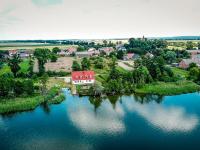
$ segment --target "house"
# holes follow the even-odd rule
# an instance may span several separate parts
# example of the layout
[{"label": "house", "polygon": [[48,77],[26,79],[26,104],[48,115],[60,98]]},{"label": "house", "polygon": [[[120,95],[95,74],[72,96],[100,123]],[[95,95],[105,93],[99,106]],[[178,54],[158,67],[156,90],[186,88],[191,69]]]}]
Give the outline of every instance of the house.
[{"label": "house", "polygon": [[11,57],[16,54],[18,54],[18,50],[9,50],[8,52],[10,57]]},{"label": "house", "polygon": [[145,54],[146,57],[153,58],[155,56],[153,54],[148,52],[148,53]]},{"label": "house", "polygon": [[187,52],[191,54],[191,56],[197,55],[200,54],[200,50],[187,50]]},{"label": "house", "polygon": [[130,53],[126,53],[128,54],[124,55],[123,59],[126,60],[135,60],[139,58],[140,56],[138,54]]},{"label": "house", "polygon": [[199,66],[200,68],[200,59],[193,58],[195,59],[184,59],[179,63],[179,67],[183,69],[187,69],[191,63],[196,63],[198,67]]},{"label": "house", "polygon": [[89,51],[88,52],[90,56],[98,56],[100,54],[99,50],[94,49],[96,48],[91,48],[87,50]]},{"label": "house", "polygon": [[21,50],[19,51],[18,52],[18,53],[21,59],[22,58],[28,58],[28,57],[33,55],[33,50]]},{"label": "house", "polygon": [[67,49],[67,50],[69,54],[70,55],[76,52],[77,50],[77,48],[75,47],[70,47],[68,48]]},{"label": "house", "polygon": [[124,46],[123,44],[120,44],[116,46],[116,50],[119,51],[126,51],[127,50]]},{"label": "house", "polygon": [[103,52],[107,55],[108,55],[115,50],[114,49],[113,47],[101,47],[103,48],[99,48],[99,52]]},{"label": "house", "polygon": [[124,58],[122,59],[127,60],[133,59],[134,53],[126,53],[128,54],[124,55]]},{"label": "house", "polygon": [[72,53],[76,53],[77,49],[76,47],[70,47],[66,49],[62,49],[60,52],[56,53],[61,56],[68,56],[74,54]]},{"label": "house", "polygon": [[77,52],[75,53],[77,57],[81,58],[84,57],[90,57],[91,55],[91,53],[87,51],[83,51],[81,52]]},{"label": "house", "polygon": [[72,74],[72,84],[79,85],[94,84],[95,80],[95,75],[94,71],[73,71]]}]

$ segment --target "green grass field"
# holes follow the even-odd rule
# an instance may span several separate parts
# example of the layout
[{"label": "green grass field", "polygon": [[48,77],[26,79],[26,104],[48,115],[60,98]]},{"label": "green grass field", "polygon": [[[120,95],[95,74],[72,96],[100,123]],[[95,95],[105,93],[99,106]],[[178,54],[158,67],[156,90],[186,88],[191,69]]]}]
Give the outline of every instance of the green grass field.
[{"label": "green grass field", "polygon": [[194,83],[195,82],[187,81],[180,81],[178,82],[170,82],[168,83],[160,82],[149,84],[147,84],[143,87],[134,91],[137,93],[144,94],[148,94],[165,95],[176,95],[180,94],[189,93],[195,92],[200,90],[200,86]]},{"label": "green grass field", "polygon": [[172,71],[173,71],[175,75],[179,75],[184,78],[187,78],[188,76],[188,71],[180,68],[172,67]]}]

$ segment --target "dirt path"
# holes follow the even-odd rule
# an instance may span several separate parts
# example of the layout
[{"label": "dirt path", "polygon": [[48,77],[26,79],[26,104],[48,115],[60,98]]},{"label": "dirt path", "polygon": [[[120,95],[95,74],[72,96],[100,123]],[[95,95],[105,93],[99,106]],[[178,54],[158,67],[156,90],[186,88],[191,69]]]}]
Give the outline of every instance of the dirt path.
[{"label": "dirt path", "polygon": [[[131,71],[134,69],[133,67],[129,66],[126,64],[125,65],[126,62],[122,61],[118,61],[118,66],[119,66],[126,70]],[[127,62],[127,63],[128,63],[129,62]],[[131,65],[131,64],[130,63],[130,65]]]}]

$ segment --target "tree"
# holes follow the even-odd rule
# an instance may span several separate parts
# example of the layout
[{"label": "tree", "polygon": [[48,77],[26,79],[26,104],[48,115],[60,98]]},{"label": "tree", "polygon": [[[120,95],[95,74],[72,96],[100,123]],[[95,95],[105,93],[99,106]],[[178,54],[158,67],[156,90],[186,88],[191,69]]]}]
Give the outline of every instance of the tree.
[{"label": "tree", "polygon": [[186,49],[189,50],[193,50],[194,49],[194,45],[192,41],[187,41],[186,45]]},{"label": "tree", "polygon": [[194,63],[190,63],[188,69],[189,70],[193,68],[197,68],[198,67],[196,63],[192,62]]},{"label": "tree", "polygon": [[29,66],[28,70],[31,77],[33,75],[34,61],[34,59],[31,55],[29,58]]},{"label": "tree", "polygon": [[118,50],[120,51],[117,51],[117,58],[122,60],[124,55],[124,52],[122,50]]},{"label": "tree", "polygon": [[86,50],[84,46],[78,46],[77,50],[78,52],[85,51]]},{"label": "tree", "polygon": [[49,78],[48,74],[44,73],[39,79],[39,81],[41,85],[41,92],[44,96],[47,92],[47,83]]},{"label": "tree", "polygon": [[51,55],[51,62],[56,62],[58,58],[57,54],[53,53]]},{"label": "tree", "polygon": [[200,73],[200,69],[199,71],[198,67],[194,67],[190,69],[189,74],[189,78],[195,81],[198,79]]},{"label": "tree", "polygon": [[80,71],[81,69],[81,68],[78,62],[77,61],[73,61],[72,68],[73,71]]},{"label": "tree", "polygon": [[173,63],[176,59],[176,53],[173,51],[167,51],[165,55],[164,56],[167,62],[169,63]]},{"label": "tree", "polygon": [[200,42],[198,42],[198,49],[200,49]]},{"label": "tree", "polygon": [[14,92],[16,96],[20,96],[19,95],[23,94],[24,90],[23,86],[23,82],[19,80],[15,80],[14,85]]},{"label": "tree", "polygon": [[38,59],[39,71],[40,75],[42,75],[45,71],[45,67],[44,66],[45,64],[49,59],[51,55],[50,54],[50,50],[48,49],[43,49],[37,48],[36,50],[35,48],[34,56]]},{"label": "tree", "polygon": [[13,75],[9,73],[4,73],[6,74],[0,75],[0,96],[1,96],[5,97],[9,95],[9,93],[12,89],[13,85]]},{"label": "tree", "polygon": [[100,57],[99,57],[95,60],[94,64],[95,62],[95,68],[102,69],[104,68],[104,62],[102,58]]},{"label": "tree", "polygon": [[84,57],[82,61],[81,62],[82,70],[89,70],[91,65],[90,62],[90,60],[85,57]]},{"label": "tree", "polygon": [[20,65],[21,60],[22,61],[16,53],[14,56],[13,54],[13,58],[9,58],[8,60],[8,64],[10,67],[12,72],[13,72],[15,78],[17,76],[17,72],[21,69],[19,63]]},{"label": "tree", "polygon": [[32,95],[34,92],[34,85],[32,80],[28,79],[29,80],[25,80],[24,83],[24,92],[28,95]]},{"label": "tree", "polygon": [[58,47],[54,47],[52,50],[52,53],[56,54],[61,51]]},{"label": "tree", "polygon": [[103,40],[104,47],[105,46],[107,46],[107,42],[108,44],[107,40]]}]

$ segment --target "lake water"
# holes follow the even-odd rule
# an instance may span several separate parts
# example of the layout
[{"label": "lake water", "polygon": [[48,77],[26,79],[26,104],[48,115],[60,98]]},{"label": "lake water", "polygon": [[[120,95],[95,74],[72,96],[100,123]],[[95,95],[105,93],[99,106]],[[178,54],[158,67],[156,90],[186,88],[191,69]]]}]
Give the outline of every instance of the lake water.
[{"label": "lake water", "polygon": [[146,96],[144,97],[131,95],[133,96],[109,97],[108,99],[98,100],[87,97],[72,96],[68,90],[64,90],[67,99],[60,104],[48,106],[41,106],[33,111],[14,114],[12,115],[0,116],[0,150],[58,150],[108,150],[113,149],[117,150],[128,149],[158,149],[162,150],[169,149],[178,149],[185,150],[200,149],[200,94],[196,93],[173,96],[160,97],[156,96]]}]

